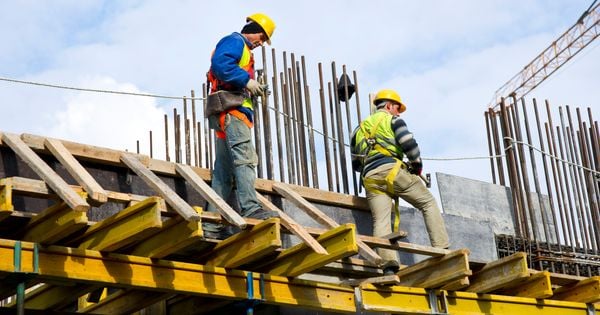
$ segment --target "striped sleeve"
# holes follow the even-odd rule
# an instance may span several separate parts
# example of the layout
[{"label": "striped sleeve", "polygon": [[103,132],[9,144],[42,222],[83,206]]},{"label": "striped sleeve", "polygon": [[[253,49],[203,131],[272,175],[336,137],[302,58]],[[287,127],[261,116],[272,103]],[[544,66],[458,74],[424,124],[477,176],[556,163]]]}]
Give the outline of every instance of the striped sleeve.
[{"label": "striped sleeve", "polygon": [[420,162],[420,151],[417,143],[412,134],[408,129],[406,123],[400,117],[396,116],[391,120],[392,130],[394,131],[396,143],[399,145],[403,152],[411,162]]}]

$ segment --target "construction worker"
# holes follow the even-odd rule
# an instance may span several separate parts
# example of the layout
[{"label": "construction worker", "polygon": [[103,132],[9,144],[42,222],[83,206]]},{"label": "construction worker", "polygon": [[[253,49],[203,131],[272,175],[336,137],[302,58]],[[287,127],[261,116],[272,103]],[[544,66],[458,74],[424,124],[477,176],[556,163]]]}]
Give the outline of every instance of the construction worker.
[{"label": "construction worker", "polygon": [[[398,197],[402,198],[416,208],[422,211],[432,247],[448,248],[449,241],[446,229],[439,209],[433,196],[421,180],[422,164],[419,148],[412,134],[408,131],[406,123],[398,116],[407,109],[397,92],[385,88],[376,94],[374,101],[377,111],[360,123],[351,136],[352,167],[355,171],[360,172],[362,181],[373,217],[373,235],[379,237],[392,234],[391,212],[393,199],[395,199],[395,207],[394,230],[400,233],[405,233],[398,229],[399,224]],[[397,252],[392,250],[378,249],[378,253],[384,260],[383,269],[385,274],[392,274],[398,271],[399,265]],[[405,156],[409,159],[408,163],[402,162]]]},{"label": "construction worker", "polygon": [[[257,198],[254,184],[256,177],[255,169],[258,161],[251,137],[252,133],[254,109],[251,97],[264,94],[269,86],[260,84],[254,78],[254,62],[252,50],[263,45],[266,41],[268,45],[275,29],[275,24],[271,18],[262,13],[257,13],[247,17],[246,22],[240,33],[236,32],[224,37],[218,42],[211,58],[211,66],[207,76],[211,87],[211,93],[223,90],[244,93],[244,98],[240,105],[209,117],[209,124],[211,128],[216,130],[216,156],[212,179],[212,187],[215,192],[224,199],[228,200],[235,184],[237,199],[239,203],[240,213],[243,217],[265,219],[278,216],[276,212],[263,209]],[[203,228],[206,237],[223,239],[230,235],[221,225],[209,224],[204,224]],[[208,211],[216,212],[215,207],[209,203]]]}]

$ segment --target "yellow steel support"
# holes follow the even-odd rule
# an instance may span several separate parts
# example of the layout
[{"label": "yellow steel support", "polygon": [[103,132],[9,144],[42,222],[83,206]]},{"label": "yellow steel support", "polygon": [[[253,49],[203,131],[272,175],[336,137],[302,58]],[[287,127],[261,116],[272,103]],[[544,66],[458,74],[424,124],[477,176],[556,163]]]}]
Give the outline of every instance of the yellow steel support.
[{"label": "yellow steel support", "polygon": [[[368,310],[407,314],[447,313],[457,315],[491,314],[500,315],[516,314],[539,315],[588,315],[588,307],[585,303],[526,298],[464,292],[430,291],[423,289],[398,286],[385,287],[366,285],[353,289],[345,286],[300,280],[291,280],[286,277],[259,274],[221,268],[117,254],[105,254],[95,251],[54,246],[39,248],[37,281],[65,281],[101,286],[113,286],[174,294],[233,299],[260,299],[266,303],[344,313],[355,313],[362,310]],[[21,261],[19,267],[15,266],[16,241],[0,239],[0,272],[9,273],[17,269],[27,273],[34,272],[34,247],[32,243],[22,242],[20,252]],[[248,297],[249,288],[253,288],[253,294]]]},{"label": "yellow steel support", "polygon": [[506,295],[516,296],[523,297],[529,297],[533,298],[542,299],[547,298],[553,295],[552,286],[550,277],[550,273],[547,271],[542,271],[544,272],[535,273],[526,279],[524,282],[516,284],[513,288],[507,288],[495,293]]},{"label": "yellow steel support", "polygon": [[522,252],[519,252],[503,258],[499,260],[488,263],[480,270],[475,273],[470,279],[471,285],[467,287],[466,291],[478,293],[488,293],[508,286],[512,283],[517,282],[525,278],[529,277],[529,273],[527,265],[526,254]]},{"label": "yellow steel support", "polygon": [[356,233],[354,224],[345,224],[332,229],[318,237],[317,241],[326,249],[329,254],[325,255],[316,253],[309,247],[304,242],[281,252],[273,262],[263,268],[267,273],[275,275],[280,275],[293,277],[316,269],[341,258],[351,256],[358,253],[358,247],[356,241]]},{"label": "yellow steel support", "polygon": [[438,257],[433,257],[402,269],[397,274],[400,278],[400,285],[404,286],[428,288],[438,288],[444,285],[464,278],[472,273],[469,269],[468,255],[469,251],[466,249],[460,249],[446,255]]},{"label": "yellow steel support", "polygon": [[235,268],[248,263],[259,260],[265,256],[273,253],[282,246],[280,235],[280,220],[277,218],[272,218],[262,222],[251,229],[242,231],[232,236],[221,242],[213,249],[211,254],[205,262],[206,265],[213,266],[218,266],[228,268]]},{"label": "yellow steel support", "polygon": [[[31,219],[26,228],[26,232],[22,240],[36,242],[43,244],[52,244],[61,240],[77,231],[87,227],[88,220],[86,212],[72,210],[65,202],[59,202],[36,215]],[[78,193],[83,198],[87,197],[87,193]]]},{"label": "yellow steel support", "polygon": [[158,197],[150,197],[111,216],[95,224],[86,231],[78,248],[102,251],[113,251],[138,241],[147,237],[162,226],[160,210],[166,207],[162,199]]},{"label": "yellow steel support", "polygon": [[12,184],[6,183],[6,179],[0,180],[0,221],[11,215],[11,214],[14,209],[12,202]]},{"label": "yellow steel support", "polygon": [[[79,296],[84,295],[97,288],[98,287],[81,284],[67,285],[61,286],[44,284],[26,293],[25,307],[28,309],[40,310],[53,309],[59,309],[78,299]],[[8,307],[15,307],[16,301],[8,305]]]},{"label": "yellow steel support", "polygon": [[[140,243],[135,246],[131,253],[133,255],[154,258],[163,258],[201,240],[203,236],[201,222],[191,221],[186,221],[180,216],[176,216],[164,222],[162,227],[156,234],[152,235]],[[202,211],[202,207],[192,207],[200,215]]]},{"label": "yellow steel support", "polygon": [[363,310],[387,312],[405,314],[437,314],[468,315],[483,314],[508,315],[588,315],[587,304],[580,303],[507,296],[466,292],[429,291],[425,289],[395,286],[391,287],[376,287],[372,285],[364,285],[357,293],[361,295],[359,302]]},{"label": "yellow steel support", "polygon": [[595,303],[600,301],[600,276],[594,277],[579,281],[578,283],[572,286],[558,288],[554,293],[552,299],[571,301],[586,303]]},{"label": "yellow steel support", "polygon": [[153,304],[167,298],[172,294],[161,292],[153,292],[133,290],[120,290],[104,298],[98,303],[91,303],[84,307],[80,307],[77,312],[80,313],[107,314],[130,314]]}]

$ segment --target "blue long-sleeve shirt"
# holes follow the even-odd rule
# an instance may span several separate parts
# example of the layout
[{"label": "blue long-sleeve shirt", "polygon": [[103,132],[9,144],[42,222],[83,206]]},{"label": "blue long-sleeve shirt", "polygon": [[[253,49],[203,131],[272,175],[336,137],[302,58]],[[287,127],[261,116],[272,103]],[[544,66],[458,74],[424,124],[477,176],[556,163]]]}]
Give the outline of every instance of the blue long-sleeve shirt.
[{"label": "blue long-sleeve shirt", "polygon": [[222,38],[217,44],[211,59],[211,70],[216,77],[225,83],[230,84],[241,90],[245,87],[250,78],[248,73],[238,65],[244,50],[244,45],[251,47],[251,43],[241,34],[237,32],[231,34]]}]

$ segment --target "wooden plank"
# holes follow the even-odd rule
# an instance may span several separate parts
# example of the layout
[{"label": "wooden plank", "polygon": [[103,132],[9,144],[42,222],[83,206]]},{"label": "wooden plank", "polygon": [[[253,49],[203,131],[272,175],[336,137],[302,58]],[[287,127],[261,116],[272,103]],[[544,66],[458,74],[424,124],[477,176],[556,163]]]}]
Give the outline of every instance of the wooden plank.
[{"label": "wooden plank", "polygon": [[508,295],[512,296],[525,297],[540,299],[544,299],[549,297],[553,295],[551,284],[550,273],[546,271],[535,273],[528,277],[522,280],[524,281],[513,284],[511,288],[507,288],[494,292],[494,294]]},{"label": "wooden plank", "polygon": [[444,256],[438,257],[433,257],[402,269],[397,274],[400,278],[401,285],[405,286],[426,288],[428,289],[437,288],[461,279],[472,274],[469,268],[468,260],[469,250],[465,249],[461,249],[452,252]]},{"label": "wooden plank", "polygon": [[561,287],[555,290],[553,295],[550,299],[556,300],[571,301],[575,302],[588,303],[595,303],[600,301],[600,276],[597,276],[589,278],[580,281],[573,285],[569,286]]},{"label": "wooden plank", "polygon": [[344,280],[339,284],[352,286],[354,287],[366,284],[383,285],[400,285],[400,277],[397,275],[389,275],[387,276],[383,276],[373,277],[361,279],[356,279]]},{"label": "wooden plank", "polygon": [[207,184],[204,181],[199,175],[194,172],[189,165],[176,164],[175,167],[176,171],[206,200],[213,205],[228,222],[244,230],[247,226],[246,221],[232,208]]},{"label": "wooden plank", "polygon": [[60,140],[47,138],[44,143],[46,147],[65,168],[69,173],[85,190],[90,198],[100,203],[104,203],[108,201],[106,192],[88,172],[73,156],[64,146]]},{"label": "wooden plank", "polygon": [[511,283],[518,281],[529,276],[529,272],[527,266],[526,254],[522,252],[519,252],[514,254],[492,262],[487,264],[470,278],[471,285],[465,291],[480,293],[488,293],[505,287],[509,287]]},{"label": "wooden plank", "polygon": [[87,227],[88,219],[85,212],[71,210],[66,203],[60,202],[50,207],[35,215],[28,223],[23,240],[40,243],[46,245],[55,243],[69,236],[78,231]]},{"label": "wooden plank", "polygon": [[[356,210],[370,211],[367,203],[366,198],[321,190],[312,188],[294,185],[290,185],[295,191],[308,200],[313,202],[346,208],[352,208]],[[124,152],[111,149],[99,147],[62,140],[63,145],[77,158],[83,160],[91,161],[103,164],[121,166],[120,155]],[[151,159],[147,156],[141,155],[138,157],[142,160],[142,164],[147,165],[150,170],[158,174],[173,175],[177,175],[175,168],[175,163],[155,159]],[[45,137],[29,134],[23,134],[21,137],[25,143],[35,150],[42,151],[46,151],[44,145]],[[272,185],[276,182],[269,180],[257,178],[255,184],[256,189],[261,192],[271,194],[275,192]],[[206,169],[197,169],[197,171],[203,179],[207,182],[211,180],[210,170]]]},{"label": "wooden plank", "polygon": [[87,211],[90,207],[88,203],[72,190],[69,185],[20,139],[17,135],[4,133],[2,135],[2,140],[41,178],[68,204],[70,208],[76,211]]},{"label": "wooden plank", "polygon": [[451,291],[458,291],[463,289],[469,286],[470,282],[468,277],[464,277],[464,278],[451,282],[441,287],[442,290]]},{"label": "wooden plank", "polygon": [[305,244],[311,248],[317,253],[326,255],[327,251],[323,248],[315,238],[310,235],[306,230],[287,214],[272,203],[264,196],[257,192],[257,196],[259,201],[263,206],[266,210],[274,211],[278,213],[280,217],[282,225],[292,233],[300,238]]},{"label": "wooden plank", "polygon": [[162,197],[163,197],[170,206],[188,221],[200,221],[200,215],[178,195],[156,175],[142,164],[138,158],[131,154],[123,153],[121,156],[121,160],[128,166],[153,189]]},{"label": "wooden plank", "polygon": [[[202,240],[203,236],[201,222],[191,221],[186,221],[180,216],[175,216],[164,222],[162,228],[135,246],[131,252],[131,255],[141,256],[153,258],[163,258]],[[197,207],[193,207],[197,213],[201,214],[203,208]]]},{"label": "wooden plank", "polygon": [[261,270],[272,275],[278,275],[292,277],[315,270],[329,263],[344,257],[355,255],[358,251],[356,240],[355,224],[343,224],[321,235],[317,239],[322,246],[326,248],[328,255],[317,254],[303,242],[281,252],[274,261],[260,267]]},{"label": "wooden plank", "polygon": [[[305,199],[291,189],[286,184],[280,183],[273,184],[273,188],[283,196],[288,199],[318,222],[329,228],[334,228],[340,225],[324,213]],[[382,263],[383,259],[372,249],[360,240],[357,240],[357,244],[359,248],[359,253],[368,260],[378,265]]]},{"label": "wooden plank", "polygon": [[150,197],[145,200],[123,210],[91,226],[80,238],[82,240],[78,247],[82,249],[88,249],[100,251],[114,251],[137,242],[138,241],[144,239],[162,226],[161,215],[160,216],[161,208],[165,207],[161,199],[157,197]]},{"label": "wooden plank", "polygon": [[229,268],[235,268],[261,259],[268,255],[273,253],[282,246],[280,235],[280,222],[279,218],[270,218],[254,226],[252,229],[244,230],[232,236],[221,242],[212,250],[211,254],[205,261],[205,265]]}]

